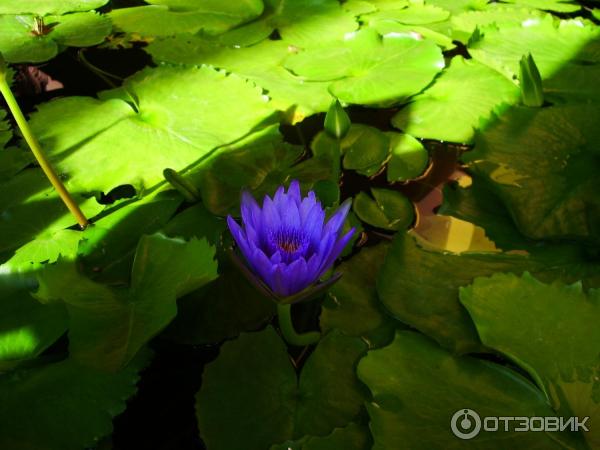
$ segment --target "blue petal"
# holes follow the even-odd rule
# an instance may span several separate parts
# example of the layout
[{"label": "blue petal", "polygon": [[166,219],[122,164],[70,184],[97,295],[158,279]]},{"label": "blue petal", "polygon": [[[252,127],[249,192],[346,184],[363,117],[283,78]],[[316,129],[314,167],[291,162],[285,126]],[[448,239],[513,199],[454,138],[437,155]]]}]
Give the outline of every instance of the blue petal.
[{"label": "blue petal", "polygon": [[307,270],[306,261],[302,258],[296,260],[283,269],[284,281],[287,288],[288,295],[294,294],[304,289],[310,283],[306,283],[306,278]]},{"label": "blue petal", "polygon": [[308,237],[313,249],[317,249],[321,240],[323,232],[323,227],[325,216],[325,211],[321,208],[320,204],[315,204],[310,212],[306,216],[302,224],[302,228]]},{"label": "blue petal", "polygon": [[262,226],[271,229],[278,229],[281,224],[281,219],[278,211],[273,201],[269,196],[265,196],[263,203],[262,214]]},{"label": "blue petal", "polygon": [[288,286],[286,282],[285,270],[285,264],[282,263],[275,266],[272,275],[270,287],[277,294],[283,296],[290,296]]},{"label": "blue petal", "polygon": [[272,276],[273,274],[273,265],[261,249],[255,248],[252,255],[251,260],[252,264],[255,269],[257,273],[261,278],[267,285],[272,286],[273,280]]},{"label": "blue petal", "polygon": [[351,199],[347,199],[338,209],[332,216],[326,224],[324,229],[324,233],[338,233],[344,223],[350,207],[351,205]]},{"label": "blue petal", "polygon": [[241,213],[242,219],[244,224],[251,224],[255,229],[259,229],[261,226],[261,212],[260,208],[258,204],[252,195],[247,191],[242,191],[241,208]]},{"label": "blue petal", "polygon": [[317,204],[321,207],[320,203],[316,199],[315,193],[313,191],[309,191],[307,197],[303,198],[299,208],[300,213],[303,224],[308,215]]},{"label": "blue petal", "polygon": [[322,265],[319,275],[320,278],[332,265],[339,256],[354,234],[355,232],[355,228],[353,228],[337,241],[335,245],[331,250],[329,254]]},{"label": "blue petal", "polygon": [[284,186],[280,186],[276,191],[274,196],[273,197],[273,201],[276,205],[280,203],[283,199],[285,195],[285,191]]},{"label": "blue petal", "polygon": [[233,237],[247,261],[251,255],[250,247],[248,245],[248,241],[243,229],[239,225],[232,217],[230,214],[227,218],[227,223],[231,233]]},{"label": "blue petal", "polygon": [[292,180],[288,189],[287,193],[290,198],[295,202],[297,207],[299,207],[301,203],[302,200],[301,195],[300,185],[298,181],[299,180]]}]

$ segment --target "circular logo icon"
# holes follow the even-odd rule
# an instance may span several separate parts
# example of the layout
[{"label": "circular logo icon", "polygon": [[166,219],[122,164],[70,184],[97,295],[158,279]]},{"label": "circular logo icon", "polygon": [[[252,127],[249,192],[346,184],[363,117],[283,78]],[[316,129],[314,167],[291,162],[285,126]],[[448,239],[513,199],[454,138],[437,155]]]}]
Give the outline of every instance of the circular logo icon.
[{"label": "circular logo icon", "polygon": [[477,436],[481,428],[481,420],[479,415],[474,411],[470,409],[460,409],[452,416],[451,423],[451,428],[454,435],[461,439],[468,440]]}]

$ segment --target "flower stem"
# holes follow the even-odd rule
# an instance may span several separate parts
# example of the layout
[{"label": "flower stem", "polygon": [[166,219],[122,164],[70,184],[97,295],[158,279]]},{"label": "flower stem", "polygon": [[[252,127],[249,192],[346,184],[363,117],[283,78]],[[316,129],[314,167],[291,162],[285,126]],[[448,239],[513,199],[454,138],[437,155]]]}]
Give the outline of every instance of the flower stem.
[{"label": "flower stem", "polygon": [[62,200],[73,215],[82,229],[88,225],[88,221],[78,206],[65,187],[47,158],[39,143],[35,137],[18,104],[11,90],[6,77],[6,66],[0,54],[0,92],[4,98],[22,134],[39,164],[46,176],[58,193]]},{"label": "flower stem", "polygon": [[289,344],[297,346],[306,346],[318,342],[321,336],[319,332],[311,332],[300,334],[298,334],[294,328],[291,317],[291,304],[278,304],[277,309],[280,329],[284,338]]}]

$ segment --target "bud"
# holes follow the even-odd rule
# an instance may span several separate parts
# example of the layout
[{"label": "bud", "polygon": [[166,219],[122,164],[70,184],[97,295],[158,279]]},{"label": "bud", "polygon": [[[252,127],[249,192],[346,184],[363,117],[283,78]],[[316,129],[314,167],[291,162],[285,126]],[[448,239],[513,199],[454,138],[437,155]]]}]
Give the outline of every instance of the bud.
[{"label": "bud", "polygon": [[523,56],[520,62],[520,68],[519,79],[521,91],[521,96],[523,104],[530,107],[539,107],[543,105],[544,100],[541,76],[531,54]]},{"label": "bud", "polygon": [[325,117],[324,126],[326,132],[331,136],[339,140],[343,138],[349,131],[351,123],[350,119],[338,100],[335,100],[331,105]]}]

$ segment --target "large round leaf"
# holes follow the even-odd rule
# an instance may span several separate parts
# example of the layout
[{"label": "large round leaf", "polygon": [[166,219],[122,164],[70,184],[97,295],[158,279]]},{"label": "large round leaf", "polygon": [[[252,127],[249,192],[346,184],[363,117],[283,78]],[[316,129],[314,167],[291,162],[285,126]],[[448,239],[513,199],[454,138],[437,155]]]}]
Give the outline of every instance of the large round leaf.
[{"label": "large round leaf", "polygon": [[453,59],[449,68],[442,73],[433,85],[424,92],[414,97],[413,101],[392,118],[394,126],[413,136],[467,144],[472,141],[475,129],[484,128],[494,107],[507,103],[515,103],[519,98],[518,87],[497,72],[475,61],[466,60],[459,56]]},{"label": "large round leaf", "polygon": [[259,86],[265,89],[275,108],[285,111],[289,114],[291,122],[299,121],[313,113],[326,111],[331,103],[331,96],[327,89],[329,82],[305,82],[280,66],[287,56],[297,51],[282,41],[266,40],[250,47],[235,48],[222,46],[199,36],[183,35],[169,38],[159,39],[151,43],[147,48],[155,61],[193,65],[208,64],[234,73],[254,82]]},{"label": "large round leaf", "polygon": [[600,327],[600,290],[591,290],[587,296],[583,291],[580,283],[568,286],[558,283],[547,285],[540,282],[528,274],[518,277],[512,274],[496,274],[489,278],[477,278],[471,286],[461,289],[460,297],[473,319],[483,343],[503,353],[530,373],[545,391],[559,414],[565,416],[590,417],[592,421],[588,426],[590,431],[578,437],[586,440],[590,448],[596,448],[600,443],[600,431],[595,425],[600,414],[600,399],[597,394],[600,384],[598,377],[600,370]]},{"label": "large round leaf", "polygon": [[71,359],[38,367],[2,375],[0,379],[0,396],[3,405],[0,409],[0,447],[15,450],[79,450],[97,445],[101,438],[111,433],[113,417],[125,410],[127,398],[135,394],[139,371],[145,364],[149,356],[144,353],[123,370],[114,374],[97,371],[81,366]]},{"label": "large round leaf", "polygon": [[545,433],[524,433],[500,430],[489,433],[483,431],[469,441],[457,438],[451,431],[451,417],[462,409],[468,408],[474,410],[482,418],[486,416],[548,416],[553,414],[543,394],[524,378],[503,366],[467,357],[459,357],[451,355],[421,335],[413,332],[398,332],[392,344],[382,349],[372,350],[359,362],[358,371],[360,379],[366,383],[373,395],[373,401],[366,405],[371,419],[370,426],[375,443],[372,450],[383,450],[407,448],[418,450],[427,450],[435,448],[458,449],[473,448],[491,450],[502,448],[550,450],[562,448]]},{"label": "large round leaf", "polygon": [[356,377],[354,367],[360,357],[366,350],[366,344],[358,338],[348,337],[338,332],[331,332],[323,338],[305,365],[298,381],[286,351],[286,347],[273,329],[269,327],[260,333],[242,334],[237,340],[223,344],[219,357],[207,367],[196,404],[200,433],[207,446],[213,450],[228,450],[242,447],[248,450],[263,450],[286,440],[297,439],[305,435],[322,436],[330,434],[334,428],[346,426],[360,413],[365,394],[364,389]]},{"label": "large round leaf", "polygon": [[[473,41],[469,47],[469,52],[473,58],[497,70],[510,78],[515,78],[519,72],[519,62],[523,55],[531,53],[543,79],[545,89],[554,96],[588,100],[587,94],[590,93],[597,98],[596,81],[599,73],[597,68],[600,57],[598,42],[600,38],[600,28],[589,23],[585,23],[579,19],[555,22],[552,16],[547,15],[542,18],[533,18],[518,24],[485,27],[482,31],[483,37]],[[572,78],[575,73],[577,78]]]},{"label": "large round leaf", "polygon": [[319,48],[310,49],[291,56],[285,61],[285,66],[296,74],[310,81],[329,81],[331,93],[343,102],[361,104],[388,104],[395,103],[417,93],[427,85],[444,66],[443,58],[440,50],[433,42],[421,39],[412,34],[391,34],[381,37],[374,29],[364,29],[346,36],[344,40]]},{"label": "large round leaf", "polygon": [[111,24],[108,18],[93,12],[84,12],[58,16],[48,16],[43,19],[49,29],[36,36],[36,18],[32,15],[0,15],[0,50],[7,61],[12,63],[25,62],[42,62],[53,58],[58,54],[62,46],[87,47],[101,43],[111,31]]},{"label": "large round leaf", "polygon": [[485,181],[499,196],[510,212],[518,227],[525,235],[534,238],[575,238],[598,241],[600,237],[600,200],[597,194],[600,189],[600,181],[596,174],[600,153],[597,143],[600,136],[597,125],[600,118],[600,108],[592,105],[566,105],[546,108],[513,107],[486,130],[477,136],[475,150],[466,154],[464,160],[471,162],[471,170]]},{"label": "large round leaf", "polygon": [[43,16],[50,14],[62,14],[79,11],[87,11],[101,7],[109,1],[107,0],[29,0],[25,1],[21,0],[3,0],[0,4],[0,14],[34,14]]},{"label": "large round leaf", "polygon": [[116,29],[130,33],[138,33],[144,37],[167,36],[185,32],[195,33],[201,31],[213,35],[222,33],[259,16],[263,10],[263,3],[259,0],[247,0],[242,2],[202,1],[198,2],[180,1],[152,1],[153,5],[114,9],[109,15],[113,22]]},{"label": "large round leaf", "polygon": [[[114,98],[101,101],[86,97],[69,97],[41,105],[38,112],[32,116],[31,125],[58,170],[67,180],[66,185],[73,190],[109,192],[114,187],[129,183],[138,188],[152,186],[162,180],[163,169],[170,168],[178,171],[200,160],[217,147],[243,137],[273,112],[257,87],[234,75],[229,76],[208,67],[190,68],[161,67],[144,70],[125,82],[125,89],[104,94],[123,98]],[[136,99],[136,111],[129,103]]]}]

